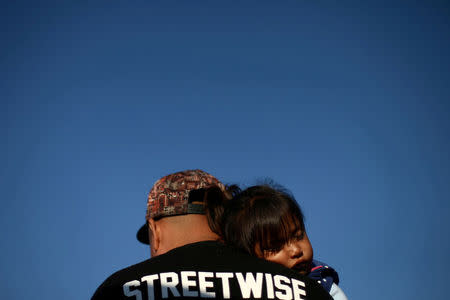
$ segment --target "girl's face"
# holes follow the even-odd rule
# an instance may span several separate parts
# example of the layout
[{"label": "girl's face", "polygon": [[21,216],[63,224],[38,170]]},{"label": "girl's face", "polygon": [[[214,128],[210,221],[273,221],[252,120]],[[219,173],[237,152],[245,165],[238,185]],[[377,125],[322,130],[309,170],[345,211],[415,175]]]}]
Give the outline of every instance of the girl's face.
[{"label": "girl's face", "polygon": [[313,257],[313,250],[310,242],[306,233],[306,232],[300,230],[294,234],[289,243],[285,244],[280,250],[276,251],[264,251],[263,255],[264,259],[280,264],[292,269],[296,270],[305,275],[309,273],[311,268],[311,264]]}]

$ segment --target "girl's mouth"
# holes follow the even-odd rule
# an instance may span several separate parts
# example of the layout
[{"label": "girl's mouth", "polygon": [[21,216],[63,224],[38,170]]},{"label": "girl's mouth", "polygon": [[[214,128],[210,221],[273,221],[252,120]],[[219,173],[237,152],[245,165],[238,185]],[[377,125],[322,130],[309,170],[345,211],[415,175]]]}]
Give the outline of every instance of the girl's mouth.
[{"label": "girl's mouth", "polygon": [[293,266],[292,269],[298,271],[300,274],[305,275],[309,273],[310,271],[310,262],[308,261],[302,261],[304,262],[300,262]]}]

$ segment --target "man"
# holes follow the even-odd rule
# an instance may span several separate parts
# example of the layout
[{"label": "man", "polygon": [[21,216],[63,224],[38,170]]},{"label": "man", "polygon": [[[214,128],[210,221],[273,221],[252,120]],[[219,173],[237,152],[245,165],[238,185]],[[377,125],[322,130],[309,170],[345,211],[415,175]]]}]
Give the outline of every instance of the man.
[{"label": "man", "polygon": [[[283,266],[262,260],[245,254],[218,241],[219,237],[212,229],[212,223],[205,214],[205,204],[210,205],[209,197],[225,197],[226,193],[224,185],[211,175],[201,170],[188,170],[165,176],[156,182],[148,195],[146,223],[138,232],[137,237],[141,242],[150,244],[151,258],[147,260],[114,273],[97,290],[91,300],[108,299],[134,299],[138,300],[155,299],[194,298],[239,299],[305,299],[314,300],[331,299],[328,293],[315,282]],[[218,203],[224,199],[215,199]]]}]

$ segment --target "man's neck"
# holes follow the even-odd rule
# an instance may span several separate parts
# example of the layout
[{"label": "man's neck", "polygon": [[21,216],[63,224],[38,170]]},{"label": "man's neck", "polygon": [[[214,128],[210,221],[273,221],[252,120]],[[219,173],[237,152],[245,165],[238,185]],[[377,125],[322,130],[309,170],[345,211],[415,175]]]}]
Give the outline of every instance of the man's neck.
[{"label": "man's neck", "polygon": [[159,248],[154,256],[163,254],[173,249],[189,244],[204,241],[218,240],[219,236],[210,230],[206,217],[203,215],[186,215],[164,218],[158,221],[161,229],[161,232]]}]

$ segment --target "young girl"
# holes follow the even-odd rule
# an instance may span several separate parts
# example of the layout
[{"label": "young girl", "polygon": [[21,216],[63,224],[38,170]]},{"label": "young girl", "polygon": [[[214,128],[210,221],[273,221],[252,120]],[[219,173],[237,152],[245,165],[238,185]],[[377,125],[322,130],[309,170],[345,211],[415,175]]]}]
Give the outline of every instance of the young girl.
[{"label": "young girl", "polygon": [[293,269],[318,281],[330,294],[336,300],[347,300],[346,296],[338,286],[339,281],[338,274],[330,267],[320,262],[313,260],[313,250],[305,230],[303,213],[292,195],[284,188],[272,185],[256,185],[241,191],[235,189],[233,200],[226,201],[220,225],[221,234],[225,242],[241,249],[248,253]]}]

